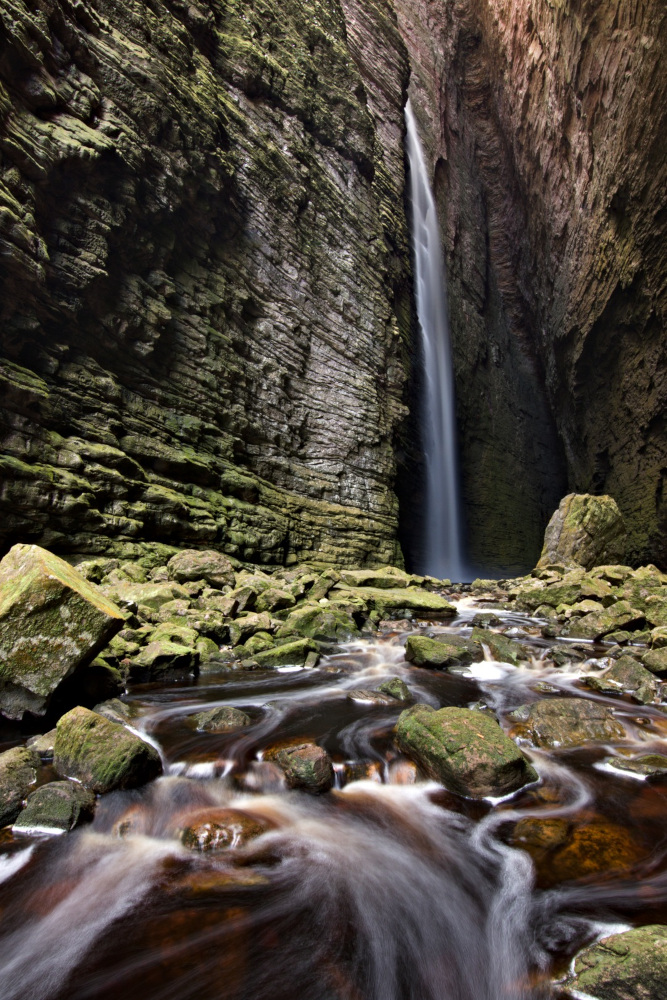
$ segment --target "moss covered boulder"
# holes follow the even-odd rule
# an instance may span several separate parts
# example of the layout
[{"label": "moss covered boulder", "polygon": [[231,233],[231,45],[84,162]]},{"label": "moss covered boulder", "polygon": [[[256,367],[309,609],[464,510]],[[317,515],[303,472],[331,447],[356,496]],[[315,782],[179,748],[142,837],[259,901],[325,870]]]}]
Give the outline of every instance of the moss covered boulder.
[{"label": "moss covered boulder", "polygon": [[282,770],[289,787],[317,793],[325,792],[332,787],[334,779],[333,765],[327,753],[320,747],[313,743],[305,743],[277,749],[266,754],[267,758],[274,761]]},{"label": "moss covered boulder", "polygon": [[33,545],[15,545],[0,563],[0,711],[9,718],[20,719],[27,712],[43,715],[56,688],[78,668],[90,662],[124,623],[124,615],[118,607],[68,563],[44,549]]},{"label": "moss covered boulder", "polygon": [[521,660],[529,659],[530,653],[522,644],[493,631],[474,628],[471,637],[474,643],[485,644],[495,661],[516,665]]},{"label": "moss covered boulder", "polygon": [[54,767],[59,776],[74,778],[92,791],[100,793],[137,787],[157,777],[162,771],[160,756],[156,749],[121,725],[85,708],[77,707],[66,714],[58,721],[54,750]]},{"label": "moss covered boulder", "polygon": [[592,612],[572,621],[564,631],[569,636],[578,638],[597,639],[602,639],[607,635],[620,630],[635,630],[643,628],[646,622],[642,611],[631,606],[629,602],[623,600],[603,610]]},{"label": "moss covered boulder", "polygon": [[289,614],[284,623],[278,630],[276,634],[278,638],[286,637],[295,634],[302,637],[324,642],[344,642],[359,635],[359,630],[355,619],[349,611],[332,603],[322,606],[318,604],[309,603],[295,609]]},{"label": "moss covered boulder", "polygon": [[606,937],[579,953],[574,962],[574,975],[568,982],[568,990],[573,997],[585,995],[603,1000],[662,1000],[667,994],[667,925],[649,925]]},{"label": "moss covered boulder", "polygon": [[265,650],[254,655],[253,659],[261,667],[267,668],[285,666],[302,666],[306,664],[309,654],[319,652],[316,643],[308,639],[301,639],[289,642]]},{"label": "moss covered boulder", "polygon": [[152,681],[185,677],[197,670],[200,659],[200,654],[196,649],[168,639],[159,639],[150,642],[131,662],[130,671],[130,677],[134,682]]},{"label": "moss covered boulder", "polygon": [[400,568],[389,566],[376,569],[364,569],[342,570],[340,574],[341,581],[345,584],[354,587],[368,587],[378,589],[395,589],[408,587],[414,582],[413,577]]},{"label": "moss covered boulder", "polygon": [[627,549],[627,533],[625,523],[616,503],[611,496],[595,496],[587,494],[568,494],[561,502],[546,528],[543,548],[537,568],[555,564],[568,566],[577,565],[588,568],[607,563],[622,562]]},{"label": "moss covered boulder", "polygon": [[397,612],[406,612],[423,617],[435,616],[440,617],[455,617],[457,609],[443,597],[438,594],[414,587],[387,589],[366,587],[360,588],[352,587],[343,589],[338,584],[336,589],[329,594],[332,598],[336,590],[354,597],[360,597],[371,609],[379,612],[382,616],[390,618],[395,617]]},{"label": "moss covered boulder", "polygon": [[214,550],[183,550],[172,557],[167,564],[167,569],[170,577],[180,583],[204,580],[212,587],[220,589],[225,586],[235,586],[235,572],[231,562],[225,555]]},{"label": "moss covered boulder", "polygon": [[567,748],[589,743],[603,743],[624,739],[627,735],[625,728],[614,716],[611,709],[602,704],[582,698],[552,698],[539,701],[531,705],[522,706],[511,713],[511,718],[516,724],[517,734],[528,738],[537,746],[548,748]]},{"label": "moss covered boulder", "polygon": [[52,782],[41,786],[29,795],[25,806],[14,823],[14,829],[23,833],[34,832],[68,832],[81,823],[92,818],[95,805],[95,797],[93,793],[77,782],[65,780]]},{"label": "moss covered boulder", "polygon": [[612,666],[601,674],[590,675],[583,678],[588,687],[606,694],[628,694],[639,704],[648,704],[656,700],[658,692],[658,685],[653,675],[632,656],[623,655]]},{"label": "moss covered boulder", "polygon": [[399,718],[396,729],[396,741],[399,748],[431,777],[457,793],[474,798],[506,795],[537,779],[537,774],[524,755],[504,733],[496,721],[484,714],[468,709],[448,707],[436,711],[426,705],[418,705],[404,711]]},{"label": "moss covered boulder", "polygon": [[642,662],[646,669],[655,674],[662,674],[667,673],[667,646],[660,646],[657,648],[653,648],[645,652],[642,656]]},{"label": "moss covered boulder", "polygon": [[406,644],[406,659],[415,665],[433,668],[446,668],[450,666],[466,664],[482,658],[483,653],[480,645],[457,635],[448,635],[441,638],[435,639],[424,636],[413,635],[408,638]]},{"label": "moss covered boulder", "polygon": [[40,757],[36,750],[26,747],[16,747],[0,754],[0,828],[14,821],[20,812],[23,801],[36,779],[36,769],[40,763]]}]

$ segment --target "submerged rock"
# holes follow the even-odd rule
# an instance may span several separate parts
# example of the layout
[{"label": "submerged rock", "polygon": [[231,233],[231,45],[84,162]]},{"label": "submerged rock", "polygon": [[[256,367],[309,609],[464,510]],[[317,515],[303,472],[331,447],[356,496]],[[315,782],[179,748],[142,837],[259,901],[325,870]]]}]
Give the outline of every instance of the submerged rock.
[{"label": "submerged rock", "polygon": [[660,754],[648,754],[640,756],[628,758],[624,757],[616,757],[606,758],[606,763],[618,769],[647,777],[661,777],[667,775],[667,756]]},{"label": "submerged rock", "polygon": [[611,709],[599,703],[580,698],[551,698],[518,708],[510,716],[517,724],[519,735],[526,736],[537,746],[551,748],[567,748],[589,743],[614,741],[627,737],[625,729],[614,717]]},{"label": "submerged rock", "polygon": [[156,749],[121,725],[85,708],[77,707],[66,714],[58,721],[54,751],[54,766],[59,776],[76,778],[94,792],[103,793],[118,789],[136,788],[162,773],[161,757]]},{"label": "submerged rock", "polygon": [[40,757],[36,750],[26,747],[16,747],[0,754],[0,828],[14,822],[21,809],[23,801],[36,778],[36,769],[40,763]]},{"label": "submerged rock", "polygon": [[235,731],[251,724],[251,719],[246,713],[232,706],[224,706],[199,713],[190,717],[200,731],[215,733],[226,733]]},{"label": "submerged rock", "polygon": [[587,569],[606,563],[621,562],[625,555],[627,543],[627,532],[623,518],[614,499],[609,496],[595,496],[587,494],[569,494],[561,500],[546,529],[543,548],[537,567],[542,568],[551,564],[578,565]]},{"label": "submerged rock", "polygon": [[95,804],[95,797],[93,792],[76,782],[64,780],[52,782],[41,786],[29,795],[25,806],[14,823],[14,829],[24,832],[68,832],[80,823],[92,818]]},{"label": "submerged rock", "polygon": [[303,743],[266,752],[267,759],[274,761],[280,767],[284,774],[289,787],[319,793],[327,791],[332,787],[334,780],[334,772],[331,760],[326,752],[314,743]]},{"label": "submerged rock", "polygon": [[496,721],[481,713],[468,709],[448,707],[435,711],[426,705],[418,705],[404,711],[399,718],[396,730],[396,740],[398,747],[430,776],[455,792],[475,798],[506,795],[537,779],[537,773],[524,755],[504,733]]},{"label": "submerged rock", "polygon": [[62,559],[35,545],[15,545],[0,563],[0,711],[10,718],[19,719],[27,712],[44,715],[55,689],[78,668],[83,668],[124,624],[124,614],[98,588]]},{"label": "submerged rock", "polygon": [[241,847],[251,839],[262,835],[270,826],[236,809],[226,808],[210,808],[202,810],[189,818],[187,824],[180,831],[180,841],[188,848],[199,851],[213,851]]},{"label": "submerged rock", "polygon": [[662,1000],[667,994],[667,927],[663,925],[649,925],[606,937],[580,952],[574,963],[574,975],[568,982],[568,987],[576,992],[571,995],[583,994],[603,1000]]}]

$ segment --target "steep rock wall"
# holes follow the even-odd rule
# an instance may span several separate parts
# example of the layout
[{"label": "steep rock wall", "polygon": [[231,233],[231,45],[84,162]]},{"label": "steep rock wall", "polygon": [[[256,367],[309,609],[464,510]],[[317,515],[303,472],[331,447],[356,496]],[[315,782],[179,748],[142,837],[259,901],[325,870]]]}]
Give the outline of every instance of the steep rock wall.
[{"label": "steep rock wall", "polygon": [[[1,441],[0,548],[22,539],[67,552],[141,553],[146,542],[217,547],[244,560],[279,563],[308,558],[356,563],[398,561],[394,447],[401,434],[410,339],[409,253],[403,204],[402,111],[408,75],[407,57],[389,3],[320,2],[136,0],[5,0],[0,3],[0,425]],[[368,63],[387,68],[374,76],[358,68]]]},{"label": "steep rock wall", "polygon": [[[484,561],[496,551],[503,566],[534,560],[548,512],[563,491],[609,493],[616,498],[630,528],[629,560],[667,562],[667,502],[663,488],[667,472],[665,335],[667,74],[664,60],[667,13],[659,0],[396,0],[396,9],[414,70],[411,90],[433,164],[448,263],[465,494],[474,556]],[[521,526],[502,546],[507,523]]]}]

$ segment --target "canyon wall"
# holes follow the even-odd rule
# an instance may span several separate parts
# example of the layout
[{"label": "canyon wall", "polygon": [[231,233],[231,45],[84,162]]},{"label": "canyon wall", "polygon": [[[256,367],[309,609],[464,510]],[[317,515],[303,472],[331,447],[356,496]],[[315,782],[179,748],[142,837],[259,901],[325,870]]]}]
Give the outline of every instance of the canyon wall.
[{"label": "canyon wall", "polygon": [[354,563],[400,562],[395,455],[407,433],[405,395],[413,339],[408,238],[404,210],[403,109],[409,69],[390,3],[154,0],[1,0],[0,5],[0,549],[18,540],[38,542],[59,552],[140,556],[149,544],[215,546],[242,560],[277,563],[308,559]]},{"label": "canyon wall", "polygon": [[666,308],[667,138],[667,11],[662,0],[397,0],[396,7],[413,68],[411,94],[430,156],[446,247],[465,496],[473,558],[487,562],[495,554],[500,568],[535,559],[545,515],[565,490],[611,494],[617,501],[630,530],[629,560],[667,562]]}]

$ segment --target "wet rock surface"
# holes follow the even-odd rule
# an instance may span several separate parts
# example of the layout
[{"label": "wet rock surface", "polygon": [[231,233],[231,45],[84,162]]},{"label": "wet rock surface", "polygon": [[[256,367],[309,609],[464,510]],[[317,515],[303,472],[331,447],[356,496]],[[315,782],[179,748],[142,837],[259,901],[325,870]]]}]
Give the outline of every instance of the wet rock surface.
[{"label": "wet rock surface", "polygon": [[527,738],[537,746],[555,749],[584,745],[588,743],[622,740],[627,735],[624,727],[614,716],[611,709],[604,705],[581,698],[549,698],[528,706],[523,706],[513,711],[510,716],[518,733]]},{"label": "wet rock surface", "polygon": [[546,528],[543,549],[537,565],[538,570],[554,564],[581,566],[588,569],[604,564],[621,563],[626,555],[627,543],[627,532],[622,516],[614,499],[609,496],[600,496],[569,494],[561,502]]},{"label": "wet rock surface", "polygon": [[14,821],[20,812],[23,801],[36,779],[36,769],[39,765],[40,759],[37,751],[27,747],[16,747],[0,754],[0,828]]},{"label": "wet rock surface", "polygon": [[334,773],[331,760],[326,752],[316,744],[308,743],[303,743],[288,747],[279,748],[267,755],[268,759],[276,762],[283,772],[289,787],[317,793],[325,792],[332,787],[334,779]]},{"label": "wet rock surface", "polygon": [[445,708],[435,711],[427,706],[418,705],[403,712],[397,723],[396,736],[398,746],[431,776],[453,790],[472,797],[501,796],[514,791],[537,778],[537,774],[522,753],[504,733],[496,722],[481,713],[459,708]]},{"label": "wet rock surface", "polygon": [[79,783],[71,781],[57,781],[44,784],[28,795],[26,804],[14,822],[14,830],[26,833],[40,833],[45,832],[66,833],[85,821],[92,819],[95,803],[95,795]]},{"label": "wet rock surface", "polygon": [[191,717],[198,730],[205,732],[220,733],[233,732],[248,726],[251,722],[250,717],[244,712],[231,706],[225,706],[200,713]]},{"label": "wet rock surface", "polygon": [[575,960],[574,977],[570,982],[571,989],[605,1000],[655,1000],[664,995],[667,988],[667,931],[664,925],[649,925],[606,937],[582,952]]}]

